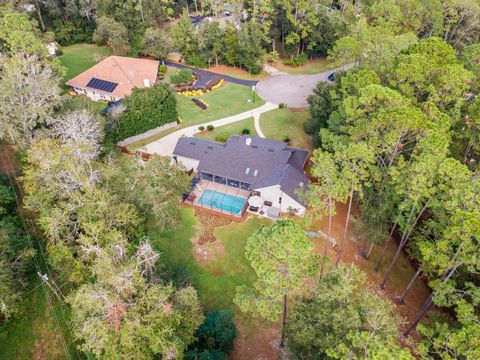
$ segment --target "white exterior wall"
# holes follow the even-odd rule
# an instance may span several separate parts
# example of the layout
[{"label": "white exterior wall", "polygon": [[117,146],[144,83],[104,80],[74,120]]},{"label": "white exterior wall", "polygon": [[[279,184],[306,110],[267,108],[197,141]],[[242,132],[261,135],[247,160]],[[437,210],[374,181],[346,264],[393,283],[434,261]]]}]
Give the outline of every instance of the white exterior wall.
[{"label": "white exterior wall", "polygon": [[188,171],[192,169],[196,172],[199,164],[199,160],[194,159],[182,156],[176,155],[177,161],[183,165]]},{"label": "white exterior wall", "polygon": [[[275,185],[273,186],[256,189],[254,189],[262,194],[260,195],[264,200],[272,202],[272,206],[279,208],[283,212],[288,212],[288,209],[291,208],[296,209],[298,215],[302,215],[305,211],[305,207],[280,189],[280,185]],[[282,198],[281,203],[280,202],[280,197]]]},{"label": "white exterior wall", "polygon": [[85,95],[93,101],[116,101],[121,99],[117,98],[110,94],[103,93],[98,91],[95,91],[90,89],[74,87],[74,89],[77,93],[78,94]]}]

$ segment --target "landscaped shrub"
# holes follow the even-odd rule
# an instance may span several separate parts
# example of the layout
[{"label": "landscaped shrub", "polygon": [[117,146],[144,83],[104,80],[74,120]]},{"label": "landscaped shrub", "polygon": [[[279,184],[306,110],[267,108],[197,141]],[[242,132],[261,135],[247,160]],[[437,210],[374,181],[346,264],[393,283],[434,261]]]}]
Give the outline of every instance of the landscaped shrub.
[{"label": "landscaped shrub", "polygon": [[228,136],[226,135],[218,135],[215,137],[215,141],[219,142],[224,143],[228,140]]},{"label": "landscaped shrub", "polygon": [[276,63],[279,59],[279,53],[275,50],[271,52],[267,60],[270,64]]},{"label": "landscaped shrub", "polygon": [[167,66],[164,65],[160,65],[158,71],[158,75],[157,73],[158,78],[162,79],[164,78],[167,71]]},{"label": "landscaped shrub", "polygon": [[291,140],[292,139],[288,136],[285,136],[283,140],[284,142],[289,143]]},{"label": "landscaped shrub", "polygon": [[208,105],[205,101],[200,99],[194,98],[191,100],[198,106],[202,109],[204,110],[207,109]]},{"label": "landscaped shrub", "polygon": [[286,106],[286,104],[284,103],[280,103],[279,106],[279,108],[285,108]]},{"label": "landscaped shrub", "polygon": [[241,133],[244,135],[246,135],[250,134],[250,129],[246,128],[242,129]]},{"label": "landscaped shrub", "polygon": [[288,66],[295,67],[303,66],[306,62],[308,59],[307,55],[305,54],[300,54],[300,55],[291,59],[285,59],[283,62],[284,64]]},{"label": "landscaped shrub", "polygon": [[207,128],[208,131],[210,131],[214,130],[214,126],[212,125],[208,125]]},{"label": "landscaped shrub", "polygon": [[131,136],[137,135],[170,122],[177,121],[176,99],[173,92],[169,86],[164,84],[160,84],[147,88],[138,88],[134,89],[131,95],[125,98],[123,104],[127,109],[120,115],[118,126],[113,131],[115,140],[119,141]]},{"label": "landscaped shrub", "polygon": [[182,69],[177,72],[177,73],[170,75],[170,82],[175,85],[185,85],[191,83],[194,79],[192,71],[187,69]]},{"label": "landscaped shrub", "polygon": [[205,127],[203,126],[199,126],[199,128],[197,128],[201,131],[204,131],[205,129]]}]

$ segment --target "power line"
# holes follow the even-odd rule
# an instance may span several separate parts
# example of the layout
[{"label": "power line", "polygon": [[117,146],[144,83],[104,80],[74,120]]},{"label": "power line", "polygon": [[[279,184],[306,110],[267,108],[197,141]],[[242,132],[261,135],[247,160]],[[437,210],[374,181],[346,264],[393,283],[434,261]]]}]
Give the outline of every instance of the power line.
[{"label": "power line", "polygon": [[[12,180],[12,176],[8,173],[8,169],[15,170],[8,156],[1,156],[3,166],[7,171],[6,175],[12,188],[20,219],[25,232],[27,234],[32,233],[28,229],[24,215],[20,210],[21,204],[16,190],[17,188],[23,200],[24,194],[15,176],[13,175],[14,181]],[[64,351],[68,359],[72,359],[59,321],[57,315],[54,310],[52,303],[45,285],[44,281],[40,281],[49,309],[59,333]],[[29,213],[28,216],[28,220],[30,221],[31,227],[44,263],[46,269],[48,274],[51,274],[37,231],[34,223]],[[37,273],[41,273],[41,267],[36,254],[33,257]],[[29,236],[26,236],[30,247],[34,248],[32,241]],[[80,358],[77,350],[75,346],[76,355],[78,359]],[[64,316],[63,308],[61,309]],[[17,185],[15,187],[14,180]]]}]

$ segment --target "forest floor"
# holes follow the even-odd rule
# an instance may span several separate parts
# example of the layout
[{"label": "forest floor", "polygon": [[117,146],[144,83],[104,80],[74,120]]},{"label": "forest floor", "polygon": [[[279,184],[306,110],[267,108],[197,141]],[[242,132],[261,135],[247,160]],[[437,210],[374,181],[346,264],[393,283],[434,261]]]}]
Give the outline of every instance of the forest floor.
[{"label": "forest floor", "polygon": [[[201,244],[199,240],[207,225],[201,223],[192,208],[182,207],[183,220],[177,230],[152,237],[157,247],[164,255],[177,283],[191,283],[198,291],[199,297],[206,311],[233,309],[238,333],[233,350],[230,354],[230,358],[235,360],[258,359],[277,359],[280,334],[280,323],[269,323],[247,314],[243,314],[233,302],[236,286],[243,284],[252,285],[255,280],[255,275],[244,255],[246,240],[259,226],[271,224],[268,220],[252,216],[240,223],[231,223],[213,228],[214,239]],[[375,246],[368,261],[359,255],[362,243],[358,240],[354,240],[350,231],[341,262],[355,264],[367,274],[369,288],[380,296],[393,301],[405,287],[415,271],[406,255],[402,253],[383,292],[379,289],[378,284],[385,268],[391,259],[396,248],[396,243],[391,243],[380,272],[375,272],[374,267],[382,248]],[[405,304],[396,306],[405,323],[411,321],[429,294],[429,289],[422,280],[417,280],[405,300]],[[337,213],[332,220],[332,236],[340,243],[343,233],[347,207],[343,204],[337,204]],[[326,233],[328,229],[328,218],[314,220],[308,229]],[[315,250],[319,255],[323,254],[324,239],[314,239]],[[329,256],[332,262],[335,260],[337,253],[329,246]]]},{"label": "forest floor", "polygon": [[326,58],[316,58],[307,60],[305,64],[301,66],[295,67],[289,66],[284,64],[285,59],[281,59],[276,62],[271,64],[272,66],[280,71],[285,72],[291,74],[315,74],[327,71],[332,69],[337,66],[333,61]]},{"label": "forest floor", "polygon": [[252,74],[247,71],[240,68],[226,65],[220,65],[216,66],[213,66],[206,69],[206,70],[220,74],[226,75],[241,79],[248,80],[260,80],[268,77],[270,75],[266,71],[262,70],[259,74]]},{"label": "forest floor", "polygon": [[[354,264],[367,274],[368,280],[371,290],[381,296],[394,302],[396,296],[400,295],[416,271],[405,253],[401,253],[399,258],[395,265],[384,290],[380,290],[379,285],[385,270],[393,257],[398,244],[394,241],[390,244],[379,272],[375,272],[374,268],[380,255],[382,250],[382,246],[374,246],[373,250],[369,259],[366,259],[360,255],[363,239],[353,239],[350,223],[349,232],[343,254],[340,262]],[[428,297],[430,293],[428,286],[420,279],[418,279],[406,297],[403,305],[397,305],[398,312],[404,319],[406,323],[412,321],[416,314]],[[336,214],[332,219],[332,237],[336,239],[337,243],[341,242],[343,235],[346,217],[347,207],[345,204],[337,204]],[[314,220],[309,228],[311,230],[320,230],[326,234],[328,230],[328,216],[321,219]],[[323,255],[324,243],[325,239],[320,238],[314,240],[317,253]],[[337,256],[337,252],[333,250],[332,246],[328,246],[328,255],[332,264],[333,264]],[[351,212],[356,213],[355,209]]]}]

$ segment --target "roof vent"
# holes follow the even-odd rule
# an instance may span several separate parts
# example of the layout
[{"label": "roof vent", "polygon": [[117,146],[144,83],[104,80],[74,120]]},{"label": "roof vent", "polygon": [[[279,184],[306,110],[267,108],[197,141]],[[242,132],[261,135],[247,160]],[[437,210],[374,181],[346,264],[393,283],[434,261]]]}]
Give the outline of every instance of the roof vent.
[{"label": "roof vent", "polygon": [[269,153],[270,152],[274,152],[274,149],[272,148],[268,148]]},{"label": "roof vent", "polygon": [[258,148],[258,146],[256,145],[252,145],[252,148]]},{"label": "roof vent", "polygon": [[245,141],[245,142],[247,146],[251,145],[251,143],[252,139],[249,137],[247,137]]},{"label": "roof vent", "polygon": [[254,172],[253,176],[256,177],[258,175],[258,171],[257,168]]},{"label": "roof vent", "polygon": [[196,143],[192,141],[189,143],[192,145],[196,145]]},{"label": "roof vent", "polygon": [[208,149],[212,149],[213,151],[213,146],[207,146]]},{"label": "roof vent", "polygon": [[150,87],[150,83],[149,79],[144,79],[144,87]]}]

